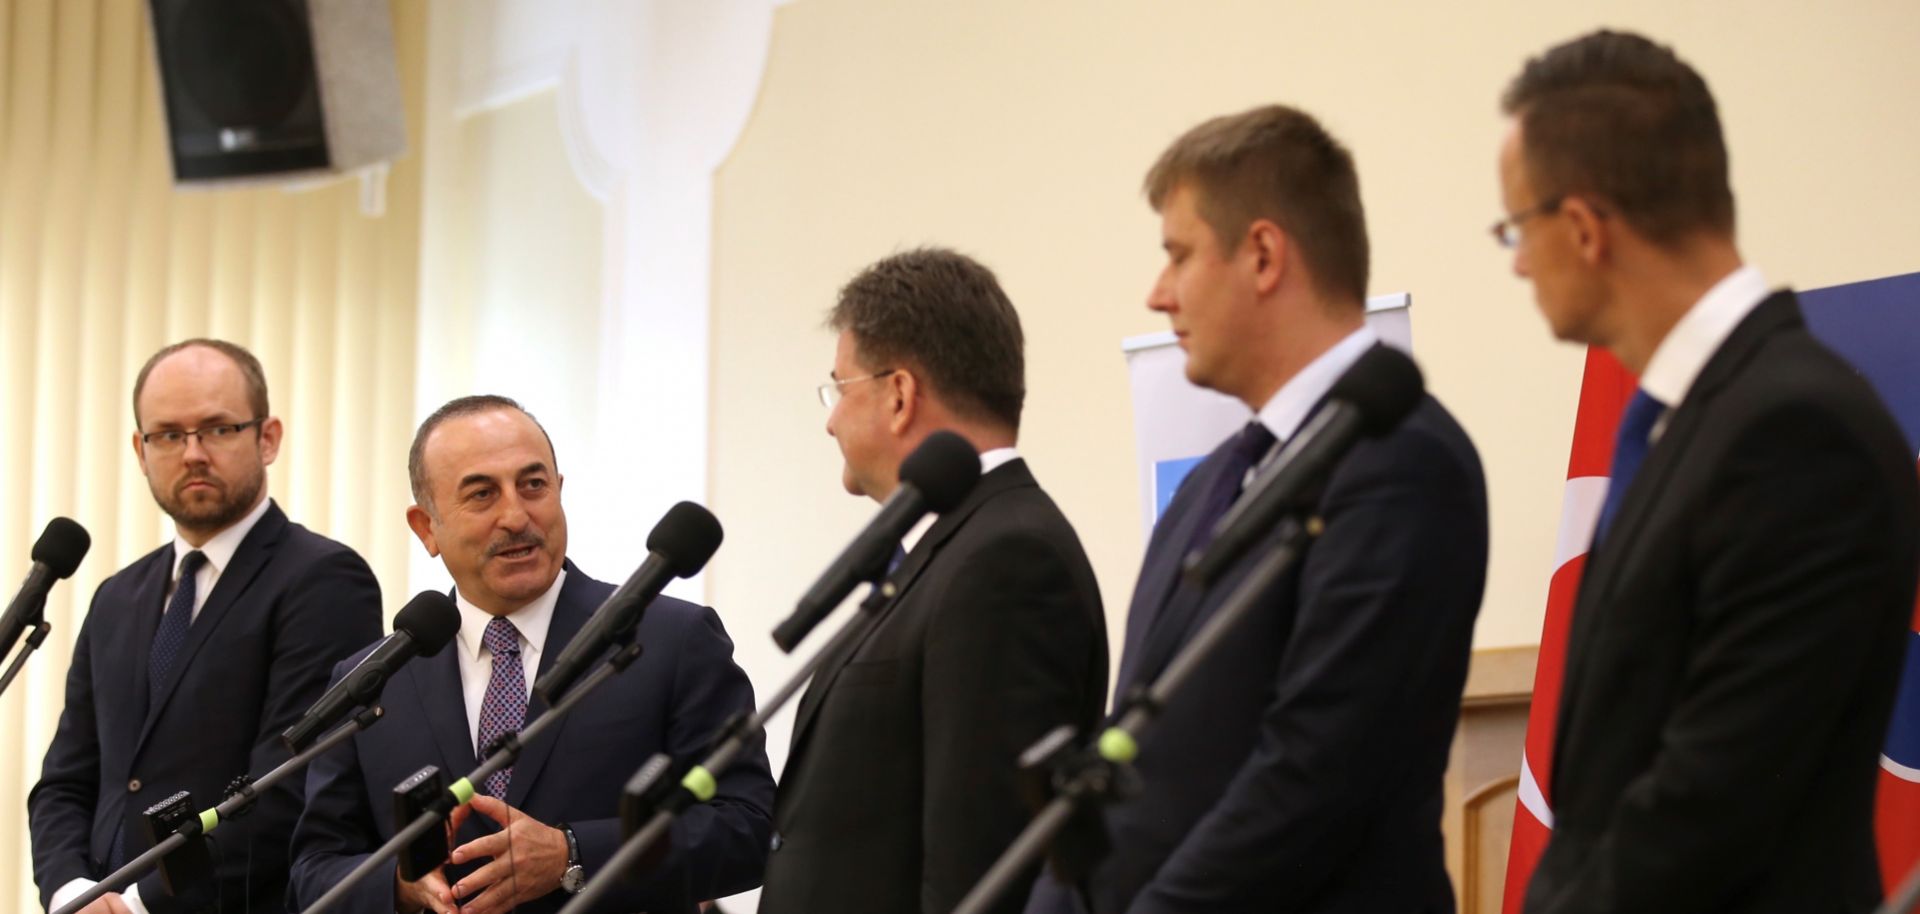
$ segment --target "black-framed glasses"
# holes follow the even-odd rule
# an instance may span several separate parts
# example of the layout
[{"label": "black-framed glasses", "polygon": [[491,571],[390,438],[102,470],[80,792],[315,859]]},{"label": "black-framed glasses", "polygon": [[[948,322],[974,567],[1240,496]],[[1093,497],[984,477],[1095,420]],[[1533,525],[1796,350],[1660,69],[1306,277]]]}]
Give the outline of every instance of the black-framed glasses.
[{"label": "black-framed glasses", "polygon": [[189,438],[198,438],[204,448],[209,449],[239,441],[246,430],[260,426],[266,419],[262,417],[244,422],[222,424],[193,429],[166,430],[140,433],[140,437],[146,447],[160,453],[171,453],[183,450]]},{"label": "black-framed glasses", "polygon": [[1556,196],[1534,206],[1509,215],[1493,224],[1489,230],[1498,244],[1505,248],[1511,249],[1517,246],[1520,240],[1520,226],[1529,219],[1556,212],[1565,200],[1564,196]]},{"label": "black-framed glasses", "polygon": [[828,409],[832,409],[843,396],[843,385],[883,378],[897,372],[898,369],[889,368],[866,376],[844,379],[837,379],[818,385],[817,391],[820,402]]}]

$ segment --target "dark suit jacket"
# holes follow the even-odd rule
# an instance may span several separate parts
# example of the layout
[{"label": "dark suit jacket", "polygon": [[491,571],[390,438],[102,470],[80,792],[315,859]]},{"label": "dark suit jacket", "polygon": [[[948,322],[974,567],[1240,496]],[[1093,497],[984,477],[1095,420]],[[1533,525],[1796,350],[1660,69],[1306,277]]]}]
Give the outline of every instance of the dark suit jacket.
[{"label": "dark suit jacket", "polygon": [[[714,610],[664,596],[650,604],[636,632],[645,652],[633,665],[595,690],[555,727],[528,743],[514,766],[506,803],[548,825],[570,824],[576,833],[587,874],[598,877],[623,840],[617,809],[625,783],[656,752],[668,752],[685,765],[699,760],[724,722],[737,713],[752,713],[754,697],[748,678],[731,660],[732,644]],[[385,719],[313,764],[307,780],[307,807],[295,832],[290,893],[296,908],[312,904],[395,831],[392,787],[425,765],[437,765],[449,784],[478,765],[466,713],[455,643],[431,658],[416,658],[393,676],[380,697]],[[683,812],[672,828],[670,853],[660,867],[614,891],[597,911],[691,912],[698,901],[748,890],[759,883],[767,852],[773,784],[760,735],[718,779],[718,795]],[[569,562],[540,658],[543,673],[615,587],[589,578]],[[391,912],[395,888],[392,866],[360,884],[344,911]],[[518,909],[527,914],[558,911],[570,897],[558,890]],[[457,846],[496,829],[483,816],[473,815],[455,840]],[[529,725],[547,706],[535,696],[526,711]],[[448,868],[450,884],[477,865]],[[336,667],[336,679],[350,669],[357,656]]]},{"label": "dark suit jacket", "polygon": [[1527,912],[1591,912],[1840,912],[1869,910],[1880,896],[1871,825],[1877,762],[1898,676],[1920,554],[1920,491],[1909,446],[1866,381],[1807,333],[1794,295],[1781,291],[1760,304],[1711,357],[1636,475],[1607,537],[1590,554],[1573,616],[1551,778],[1555,830],[1527,891]]},{"label": "dark suit jacket", "polygon": [[[1058,724],[1093,725],[1105,691],[1107,656],[1099,591],[1077,536],[1020,459],[986,473],[963,503],[934,522],[894,574],[902,589],[888,613],[850,655],[831,659],[816,675],[797,711],[792,751],[780,788],[776,819],[780,842],[769,863],[761,914],[947,914],[1032,816],[1020,798],[1015,781],[1018,754]],[[1025,883],[1002,907],[1016,912],[1025,894]]]},{"label": "dark suit jacket", "polygon": [[[182,789],[191,791],[195,811],[217,805],[235,776],[265,774],[289,756],[277,737],[321,695],[329,667],[379,634],[381,614],[379,587],[365,562],[349,548],[292,523],[272,504],[236,550],[194,621],[174,672],[154,707],[148,708],[148,657],[175,558],[170,544],[147,555],[101,583],[78,636],[68,677],[65,708],[28,803],[35,878],[43,902],[73,878],[104,878],[116,830],[125,827],[124,854],[129,859],[148,848],[140,823],[143,810]],[[301,802],[296,780],[266,792],[248,815],[220,825],[212,834],[222,904],[227,911],[282,912],[288,843]],[[140,882],[141,898],[155,914],[190,909],[198,899],[168,898],[156,875]]]},{"label": "dark suit jacket", "polygon": [[[1096,912],[1343,912],[1385,914],[1453,911],[1440,830],[1442,782],[1484,583],[1487,549],[1487,507],[1481,466],[1469,439],[1438,402],[1428,396],[1395,432],[1356,445],[1329,479],[1317,505],[1327,525],[1296,567],[1172,699],[1142,741],[1137,766],[1145,791],[1107,812],[1114,851],[1089,881]],[[1127,647],[1117,694],[1152,680],[1248,572],[1258,557],[1251,553],[1204,595],[1180,580],[1180,565],[1200,521],[1198,505],[1222,467],[1219,449],[1190,474],[1154,530],[1130,610]]]}]

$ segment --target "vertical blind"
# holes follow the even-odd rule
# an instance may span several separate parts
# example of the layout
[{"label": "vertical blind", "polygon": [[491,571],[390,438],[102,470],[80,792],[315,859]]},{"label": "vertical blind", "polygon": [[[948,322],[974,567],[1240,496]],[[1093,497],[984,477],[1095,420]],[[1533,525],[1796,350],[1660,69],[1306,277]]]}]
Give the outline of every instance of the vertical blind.
[{"label": "vertical blind", "polygon": [[[266,367],[273,412],[287,425],[282,452],[268,472],[271,494],[294,520],[356,548],[382,580],[389,616],[403,602],[407,552],[405,455],[411,431],[421,185],[417,149],[395,163],[388,181],[384,215],[364,215],[357,182],[350,180],[296,192],[274,186],[178,191],[171,184],[159,87],[143,0],[0,0],[0,584],[9,595],[26,573],[30,548],[49,518],[68,515],[91,531],[93,547],[73,579],[57,586],[46,611],[53,633],[0,703],[0,908],[36,910],[24,806],[59,715],[72,644],[95,587],[113,571],[169,540],[172,527],[156,507],[134,460],[131,385],[144,359],[168,342],[195,336],[223,337],[249,347]],[[427,22],[424,0],[397,0],[394,23],[411,141],[420,137]]]}]

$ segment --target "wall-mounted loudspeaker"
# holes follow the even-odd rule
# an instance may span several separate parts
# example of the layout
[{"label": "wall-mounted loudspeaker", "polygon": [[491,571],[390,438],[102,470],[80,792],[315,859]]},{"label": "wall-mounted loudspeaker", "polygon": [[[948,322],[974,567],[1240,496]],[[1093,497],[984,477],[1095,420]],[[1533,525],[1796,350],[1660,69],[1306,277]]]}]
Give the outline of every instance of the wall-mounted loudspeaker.
[{"label": "wall-mounted loudspeaker", "polygon": [[397,156],[405,146],[404,116],[396,64],[391,12],[387,0],[150,0],[150,19],[162,85],[175,179],[181,183],[204,183],[318,172],[343,172]]}]

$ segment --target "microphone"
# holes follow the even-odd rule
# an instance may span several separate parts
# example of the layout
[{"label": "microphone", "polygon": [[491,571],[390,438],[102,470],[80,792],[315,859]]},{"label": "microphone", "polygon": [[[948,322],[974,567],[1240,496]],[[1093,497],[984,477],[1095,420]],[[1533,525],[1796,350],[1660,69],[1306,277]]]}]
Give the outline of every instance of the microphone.
[{"label": "microphone", "polygon": [[10,651],[22,633],[40,622],[46,598],[55,581],[70,577],[90,547],[90,536],[80,524],[66,517],[56,517],[49,522],[31,552],[32,563],[27,578],[0,618],[0,654]]},{"label": "microphone", "polygon": [[1186,556],[1185,569],[1188,579],[1201,586],[1211,585],[1289,512],[1300,509],[1302,499],[1313,493],[1347,451],[1362,437],[1378,437],[1394,429],[1421,401],[1425,391],[1421,373],[1410,357],[1396,349],[1379,344],[1362,355],[1332,387],[1322,408],[1285,446],[1270,467],[1215,525],[1211,544]]},{"label": "microphone", "polygon": [[434,656],[451,641],[459,629],[461,621],[458,609],[451,597],[436,591],[425,591],[416,595],[396,616],[393,632],[377,644],[367,656],[334,685],[292,726],[281,734],[282,742],[297,755],[323,732],[345,718],[356,708],[373,704],[379,697],[390,677],[415,656]]},{"label": "microphone", "polygon": [[645,611],[672,577],[687,578],[699,573],[718,548],[724,536],[720,523],[708,509],[687,500],[673,505],[651,531],[647,540],[648,556],[623,585],[608,597],[564,648],[546,674],[539,677],[532,689],[552,706],[614,643],[623,643],[640,622]]},{"label": "microphone", "polygon": [[960,504],[981,476],[977,451],[960,435],[944,430],[933,433],[905,458],[900,467],[900,485],[882,506],[879,513],[802,596],[794,612],[773,630],[773,640],[784,652],[789,652],[848,596],[859,583],[881,578],[902,537],[927,513],[945,513]]}]

